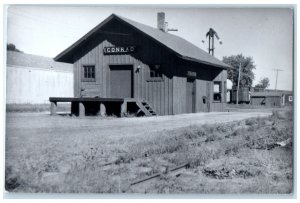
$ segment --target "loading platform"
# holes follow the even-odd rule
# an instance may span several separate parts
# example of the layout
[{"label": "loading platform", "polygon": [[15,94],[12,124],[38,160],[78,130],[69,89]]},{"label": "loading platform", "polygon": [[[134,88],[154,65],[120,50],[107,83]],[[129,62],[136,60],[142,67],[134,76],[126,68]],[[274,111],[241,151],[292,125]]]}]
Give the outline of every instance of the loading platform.
[{"label": "loading platform", "polygon": [[71,114],[78,116],[95,115],[102,116],[113,115],[122,117],[130,115],[141,116],[156,116],[157,114],[150,104],[146,100],[142,99],[128,98],[111,98],[89,97],[50,97],[49,100],[51,104],[50,111],[51,115],[57,115],[57,107],[58,103],[67,103],[65,102],[71,103]]}]

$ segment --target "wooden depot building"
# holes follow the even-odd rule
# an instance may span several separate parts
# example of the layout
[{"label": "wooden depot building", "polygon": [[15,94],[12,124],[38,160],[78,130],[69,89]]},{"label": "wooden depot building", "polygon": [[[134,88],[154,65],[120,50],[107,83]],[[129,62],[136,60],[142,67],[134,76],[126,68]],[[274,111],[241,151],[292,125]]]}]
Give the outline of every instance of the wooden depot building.
[{"label": "wooden depot building", "polygon": [[74,97],[62,97],[58,98],[50,97],[52,115],[56,113],[57,102],[71,102],[71,112],[76,115],[97,114],[103,115],[110,114],[121,116],[132,114],[149,116],[154,115],[170,115],[186,113],[218,111],[223,111],[226,104],[226,83],[228,66],[221,61],[182,38],[166,32],[165,13],[158,13],[157,29],[114,14],[111,15],[76,42],[64,51],[55,57],[56,61],[69,63],[73,64],[74,76]]}]

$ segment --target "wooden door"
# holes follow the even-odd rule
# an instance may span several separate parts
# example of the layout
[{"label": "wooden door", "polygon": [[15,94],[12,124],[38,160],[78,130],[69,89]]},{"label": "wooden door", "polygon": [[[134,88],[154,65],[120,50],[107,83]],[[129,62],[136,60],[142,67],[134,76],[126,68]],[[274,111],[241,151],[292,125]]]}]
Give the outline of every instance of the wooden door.
[{"label": "wooden door", "polygon": [[186,94],[186,105],[187,113],[195,113],[195,102],[196,96],[195,91],[196,93],[195,88],[195,80],[193,79],[187,79]]},{"label": "wooden door", "polygon": [[131,65],[111,65],[110,68],[110,97],[113,98],[132,98],[133,96],[133,66]]}]

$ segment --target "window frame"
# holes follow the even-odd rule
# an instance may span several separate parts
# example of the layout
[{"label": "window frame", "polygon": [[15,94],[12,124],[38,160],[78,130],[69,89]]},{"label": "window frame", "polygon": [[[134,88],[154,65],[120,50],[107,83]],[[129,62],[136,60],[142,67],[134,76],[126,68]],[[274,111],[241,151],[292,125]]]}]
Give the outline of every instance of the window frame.
[{"label": "window frame", "polygon": [[[93,64],[84,64],[86,65],[82,65],[82,78],[81,76],[82,82],[95,82],[96,80],[96,66]],[[89,69],[92,68],[94,69]]]}]

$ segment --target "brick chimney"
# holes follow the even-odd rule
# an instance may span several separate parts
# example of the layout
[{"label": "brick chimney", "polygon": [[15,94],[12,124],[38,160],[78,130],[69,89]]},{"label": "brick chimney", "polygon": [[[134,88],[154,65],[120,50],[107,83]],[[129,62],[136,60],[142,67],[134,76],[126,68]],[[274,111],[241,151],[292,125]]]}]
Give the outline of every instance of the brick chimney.
[{"label": "brick chimney", "polygon": [[162,31],[165,32],[165,13],[163,12],[158,12],[157,15],[157,28]]}]

